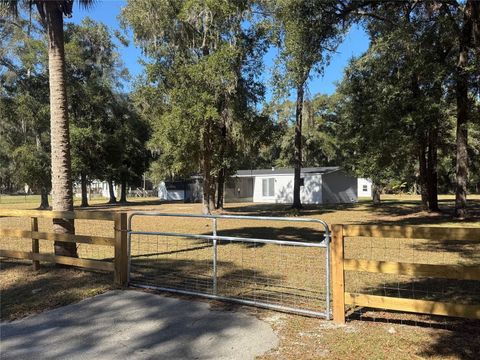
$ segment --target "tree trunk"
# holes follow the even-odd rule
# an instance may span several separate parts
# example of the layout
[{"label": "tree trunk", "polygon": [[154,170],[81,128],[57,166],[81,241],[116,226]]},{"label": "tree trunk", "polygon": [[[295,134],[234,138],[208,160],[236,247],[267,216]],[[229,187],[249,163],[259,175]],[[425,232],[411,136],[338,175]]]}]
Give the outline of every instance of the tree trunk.
[{"label": "tree trunk", "polygon": [[469,111],[468,106],[468,75],[466,71],[468,52],[467,47],[469,34],[467,33],[465,24],[460,37],[460,48],[459,59],[457,67],[456,82],[457,121],[456,132],[456,185],[455,216],[458,218],[465,218],[467,214],[467,188],[468,166],[468,156],[467,152],[468,138],[468,115]]},{"label": "tree trunk", "polygon": [[213,180],[212,171],[212,155],[211,132],[211,124],[207,123],[203,133],[203,189],[202,210],[203,214],[211,214],[211,212],[215,207],[215,184]]},{"label": "tree trunk", "polygon": [[437,161],[437,148],[438,128],[434,127],[431,127],[426,138],[421,138],[419,142],[419,179],[422,209],[429,212],[438,211],[438,184]]},{"label": "tree trunk", "polygon": [[109,204],[116,204],[117,202],[115,195],[113,181],[111,178],[108,180],[109,194]]},{"label": "tree trunk", "polygon": [[87,180],[86,175],[82,172],[80,176],[81,176],[81,199],[82,197],[81,203],[81,207],[87,207],[89,206],[88,201],[87,184]]},{"label": "tree trunk", "polygon": [[302,165],[302,127],[304,92],[304,81],[298,88],[297,86],[296,113],[295,136],[294,165],[294,174],[293,197],[293,203],[292,207],[295,209],[301,209],[302,207],[300,196],[301,169]]},{"label": "tree trunk", "polygon": [[122,178],[121,183],[121,193],[120,202],[122,203],[126,203],[127,201],[127,183],[126,178]]},{"label": "tree trunk", "polygon": [[[49,1],[36,2],[47,32],[48,40],[49,77],[50,99],[52,181],[52,203],[54,211],[73,211],[73,192],[72,185],[69,128],[67,98],[66,89],[63,20],[63,15],[57,2]],[[78,257],[76,244],[56,241],[54,245],[56,255]],[[53,219],[53,228],[55,233],[75,233],[74,221],[66,219]]]},{"label": "tree trunk", "polygon": [[381,203],[381,187],[374,182],[372,184],[372,195],[373,205],[376,206],[380,205]]},{"label": "tree trunk", "polygon": [[215,209],[216,201],[215,203],[216,188],[216,184],[212,175],[210,178],[210,186],[209,190],[210,194],[209,199],[209,209],[211,210]]},{"label": "tree trunk", "polygon": [[423,139],[420,139],[419,148],[420,146],[419,155],[419,180],[421,200],[422,208],[424,211],[428,211],[428,199],[427,176],[427,170],[426,151]]},{"label": "tree trunk", "polygon": [[[466,8],[470,15],[472,31],[473,45],[477,59],[480,59],[480,2],[477,0],[467,0]],[[480,73],[480,62],[476,61],[477,67],[477,74]],[[480,89],[480,78],[477,84],[477,88]]]},{"label": "tree trunk", "polygon": [[225,155],[227,147],[227,123],[229,114],[228,101],[225,101],[223,105],[224,107],[222,111],[222,122],[220,130],[220,151],[219,149],[220,156],[220,160],[222,163],[222,167],[219,172],[217,179],[217,196],[216,209],[223,210],[224,202],[224,189],[226,173],[226,169],[224,165],[225,161]]},{"label": "tree trunk", "polygon": [[427,167],[427,183],[428,205],[428,211],[435,212],[439,211],[438,202],[438,173],[437,169],[438,149],[438,126],[433,126],[429,129],[428,140]]},{"label": "tree trunk", "polygon": [[204,168],[206,167],[204,165],[203,178],[203,185],[202,189],[203,193],[202,200],[202,213],[205,214],[211,214],[210,201],[210,193],[209,189],[210,183],[210,175],[206,172],[209,170]]},{"label": "tree trunk", "polygon": [[224,168],[222,168],[218,176],[217,181],[217,200],[216,209],[218,209],[223,210],[224,204],[224,194],[225,178],[225,174],[226,172]]},{"label": "tree trunk", "polygon": [[41,191],[41,200],[40,209],[48,209],[49,207],[48,193],[48,189],[44,187],[42,187],[40,191]]},{"label": "tree trunk", "polygon": [[203,214],[211,214],[211,212],[215,207],[215,183],[211,175],[209,167],[204,168],[203,181],[203,200],[202,205],[203,203],[202,210]]}]

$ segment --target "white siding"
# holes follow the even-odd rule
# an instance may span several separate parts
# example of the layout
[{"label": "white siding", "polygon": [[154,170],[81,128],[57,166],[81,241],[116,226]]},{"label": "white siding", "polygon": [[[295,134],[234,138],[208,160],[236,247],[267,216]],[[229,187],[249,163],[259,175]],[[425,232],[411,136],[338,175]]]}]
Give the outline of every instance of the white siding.
[{"label": "white siding", "polygon": [[309,175],[305,176],[304,185],[301,189],[301,199],[302,203],[307,204],[321,204],[323,200],[322,197],[322,175],[317,174],[315,175]]},{"label": "white siding", "polygon": [[[255,176],[254,187],[253,202],[266,203],[283,203],[288,204],[293,203],[293,188],[294,178],[293,174],[283,175],[273,174],[271,175],[259,175]],[[322,200],[322,176],[317,174],[317,175],[305,175],[304,186],[301,187],[301,201],[305,204],[321,204]],[[263,179],[274,178],[275,189],[274,196],[263,196]]]},{"label": "white siding", "polygon": [[358,197],[371,197],[372,195],[372,184],[371,180],[363,178],[358,178],[357,185],[358,183],[357,194],[358,192]]},{"label": "white siding", "polygon": [[[274,203],[288,203],[293,201],[293,175],[273,175],[261,175],[255,176],[254,183],[254,187],[253,202]],[[274,196],[263,196],[263,179],[274,178]]]}]

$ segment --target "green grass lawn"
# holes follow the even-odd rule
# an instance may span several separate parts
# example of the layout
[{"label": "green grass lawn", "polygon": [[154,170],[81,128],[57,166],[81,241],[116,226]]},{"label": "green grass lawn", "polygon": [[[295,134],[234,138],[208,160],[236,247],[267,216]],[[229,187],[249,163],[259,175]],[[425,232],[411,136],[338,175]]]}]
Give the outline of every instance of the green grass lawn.
[{"label": "green grass lawn", "polygon": [[[266,355],[266,359],[330,358],[334,359],[409,358],[444,358],[473,359],[480,352],[479,327],[474,323],[386,312],[367,312],[353,313],[346,327],[337,327],[326,321],[259,310],[248,309],[272,324],[281,338],[280,347]],[[321,285],[325,265],[323,250],[273,246],[247,246],[243,244],[224,244],[219,246],[219,287],[226,294],[248,298],[251,294],[313,308],[323,306],[324,290]],[[418,197],[385,195],[383,205],[375,208],[366,198],[355,204],[332,206],[306,206],[300,213],[292,212],[287,205],[226,203],[225,214],[284,216],[296,215],[323,219],[330,224],[347,223],[402,224],[432,226],[459,226],[480,227],[480,196],[471,196],[470,219],[460,222],[453,218],[453,196],[440,197],[441,213],[431,214],[421,211]],[[0,269],[2,319],[9,320],[81,299],[108,290],[111,285],[111,274],[106,275],[69,269],[60,269],[50,266],[34,273],[30,266],[6,260]],[[138,237],[132,240],[133,276],[177,287],[197,287],[208,291],[210,286],[211,246],[200,241],[165,237]],[[378,239],[367,242],[349,238],[345,248],[348,256],[379,260],[436,263],[480,263],[478,244],[468,244],[468,249],[437,247],[420,240],[414,244],[397,240]],[[479,301],[479,285],[463,284],[452,293],[447,282],[435,283],[430,282],[416,283],[406,276],[402,278],[372,274],[356,273],[355,277],[347,276],[347,290],[381,294],[397,290],[402,292],[402,296],[425,296],[418,289],[432,289],[426,296],[454,297],[455,301]],[[298,226],[272,221],[264,223],[240,220],[219,220],[219,234],[238,236],[310,241],[318,241],[321,235],[316,225]],[[105,200],[92,203],[91,209],[103,211],[155,211],[167,213],[201,213],[201,204],[161,203],[153,199],[134,199],[128,204],[112,206],[105,204]],[[139,218],[133,222],[133,229],[211,234],[211,221],[176,218]],[[112,222],[77,220],[75,231],[79,234],[113,236]],[[106,247],[83,244],[79,246],[79,256],[89,258],[112,258],[113,250]],[[0,239],[1,248],[28,250],[31,245],[31,240]],[[29,219],[3,218],[0,222],[0,227],[30,228]],[[35,202],[0,205],[6,208],[36,208]],[[51,231],[51,220],[40,219],[40,231]],[[41,241],[41,252],[51,252],[53,247],[49,241]]]}]

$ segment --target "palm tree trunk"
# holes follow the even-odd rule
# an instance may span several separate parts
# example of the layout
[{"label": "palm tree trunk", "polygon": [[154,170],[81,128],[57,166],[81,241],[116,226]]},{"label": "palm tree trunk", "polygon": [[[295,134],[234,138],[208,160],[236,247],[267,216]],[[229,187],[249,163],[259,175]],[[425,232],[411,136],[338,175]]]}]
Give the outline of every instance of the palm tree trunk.
[{"label": "palm tree trunk", "polygon": [[[54,211],[73,211],[73,194],[71,172],[70,141],[65,72],[64,36],[63,29],[63,15],[56,1],[45,1],[36,3],[47,31],[48,39],[49,73],[51,132],[52,189],[52,203]],[[76,244],[56,241],[54,245],[56,255],[77,257]],[[53,219],[54,233],[75,233],[74,221],[66,219]]]},{"label": "palm tree trunk", "polygon": [[304,81],[298,88],[297,86],[296,113],[295,136],[294,165],[294,174],[293,197],[293,203],[292,207],[295,209],[301,209],[302,207],[300,196],[301,169],[302,165],[302,129],[304,93]]}]

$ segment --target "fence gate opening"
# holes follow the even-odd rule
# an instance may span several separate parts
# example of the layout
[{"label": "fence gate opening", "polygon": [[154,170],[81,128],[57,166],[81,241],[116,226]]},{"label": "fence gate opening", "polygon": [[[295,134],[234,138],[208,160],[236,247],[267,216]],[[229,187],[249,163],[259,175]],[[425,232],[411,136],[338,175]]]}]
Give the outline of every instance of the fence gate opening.
[{"label": "fence gate opening", "polygon": [[[129,284],[133,286],[229,301],[287,312],[330,319],[330,261],[329,257],[330,237],[328,225],[320,219],[251,216],[175,214],[148,212],[133,212],[128,217]],[[283,227],[272,225],[281,222]]]}]

